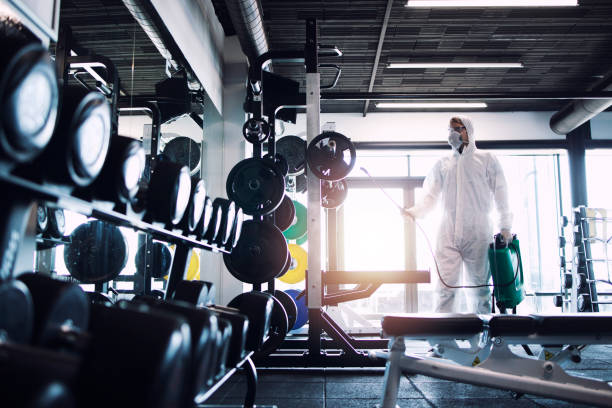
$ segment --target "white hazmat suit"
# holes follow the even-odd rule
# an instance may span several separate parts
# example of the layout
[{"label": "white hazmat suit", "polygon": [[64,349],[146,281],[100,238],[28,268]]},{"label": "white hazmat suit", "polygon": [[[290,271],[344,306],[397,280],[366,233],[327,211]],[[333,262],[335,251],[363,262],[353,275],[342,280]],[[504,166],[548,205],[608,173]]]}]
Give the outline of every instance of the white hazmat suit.
[{"label": "white hazmat suit", "polygon": [[[440,159],[427,176],[424,183],[424,198],[406,212],[417,218],[425,215],[433,209],[437,203],[441,204],[443,214],[439,226],[435,253],[441,277],[449,286],[460,286],[462,268],[465,272],[463,285],[489,285],[488,244],[492,242],[493,228],[491,220],[492,205],[494,200],[499,218],[498,223],[499,230],[511,231],[512,215],[509,208],[507,184],[500,163],[494,155],[476,148],[474,127],[470,119],[464,116],[456,116],[464,125],[468,134],[469,144],[464,147],[461,154],[454,146],[452,155]],[[468,306],[471,310],[460,311],[455,309],[455,300],[458,289],[448,288],[438,280],[437,287],[439,298],[435,308],[435,312],[465,312],[490,313],[490,287],[485,287],[467,289]]]}]

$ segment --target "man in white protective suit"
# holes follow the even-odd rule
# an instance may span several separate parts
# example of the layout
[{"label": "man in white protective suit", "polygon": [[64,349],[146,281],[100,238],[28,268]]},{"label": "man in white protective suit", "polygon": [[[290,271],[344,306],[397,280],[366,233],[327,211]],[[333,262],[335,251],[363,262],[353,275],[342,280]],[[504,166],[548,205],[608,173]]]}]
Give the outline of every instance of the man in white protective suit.
[{"label": "man in white protective suit", "polygon": [[[423,217],[440,202],[443,212],[438,232],[435,254],[442,282],[438,278],[436,286],[438,297],[434,312],[464,312],[491,313],[490,287],[466,288],[467,300],[469,310],[457,310],[454,303],[459,289],[447,287],[489,285],[490,272],[488,261],[488,245],[492,240],[494,231],[491,219],[492,205],[494,201],[499,216],[498,227],[507,242],[511,239],[512,214],[508,204],[508,189],[501,165],[494,155],[476,148],[474,127],[471,120],[464,116],[454,116],[450,121],[448,142],[452,148],[452,155],[440,159],[427,176],[424,183],[424,196],[415,206],[403,210],[403,215],[415,218]],[[461,279],[461,270],[465,271],[463,285]]]}]

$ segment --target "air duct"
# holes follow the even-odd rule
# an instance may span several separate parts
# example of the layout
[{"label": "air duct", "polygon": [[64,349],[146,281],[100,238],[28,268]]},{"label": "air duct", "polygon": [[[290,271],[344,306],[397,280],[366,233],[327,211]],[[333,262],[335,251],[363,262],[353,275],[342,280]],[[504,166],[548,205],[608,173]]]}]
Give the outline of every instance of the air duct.
[{"label": "air duct", "polygon": [[226,0],[226,6],[243,51],[251,62],[256,58],[269,50],[267,37],[264,29],[262,8],[259,0]]},{"label": "air duct", "polygon": [[[550,122],[550,126],[553,131],[560,135],[566,135],[575,129],[612,105],[612,99],[584,99],[571,101],[551,117]],[[607,86],[603,87],[599,86],[595,90],[602,91],[612,91],[612,77],[608,77]]]},{"label": "air duct", "polygon": [[179,70],[179,64],[174,59],[171,53],[164,43],[162,35],[148,10],[147,6],[143,4],[145,0],[121,0],[137,22],[150,39],[159,52],[173,70]]}]

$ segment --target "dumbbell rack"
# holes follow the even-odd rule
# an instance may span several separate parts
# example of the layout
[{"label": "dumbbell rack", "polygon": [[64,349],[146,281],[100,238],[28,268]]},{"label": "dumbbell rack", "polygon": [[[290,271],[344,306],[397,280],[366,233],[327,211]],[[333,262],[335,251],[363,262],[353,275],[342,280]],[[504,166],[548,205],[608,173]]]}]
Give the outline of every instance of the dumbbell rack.
[{"label": "dumbbell rack", "polygon": [[[597,286],[597,281],[610,282],[610,272],[612,260],[608,255],[609,246],[611,245],[609,236],[599,237],[597,231],[599,227],[607,235],[607,225],[612,224],[612,217],[607,216],[606,210],[592,208],[581,206],[574,209],[574,247],[572,276],[573,281],[570,298],[570,312],[599,312],[599,304],[612,304],[610,301],[600,301]],[[597,279],[595,268],[595,263],[604,263],[607,274],[606,279]],[[601,246],[603,253],[603,258],[592,258],[593,245]]]}]

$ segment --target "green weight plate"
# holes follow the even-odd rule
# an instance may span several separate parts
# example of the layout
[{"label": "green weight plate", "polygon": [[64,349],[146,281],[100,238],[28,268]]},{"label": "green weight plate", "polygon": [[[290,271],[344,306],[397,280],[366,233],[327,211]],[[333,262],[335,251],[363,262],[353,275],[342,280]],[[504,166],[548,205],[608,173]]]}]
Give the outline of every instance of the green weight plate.
[{"label": "green weight plate", "polygon": [[296,244],[298,245],[302,245],[307,242],[308,237],[306,232],[304,235],[296,240]]},{"label": "green weight plate", "polygon": [[287,239],[296,239],[303,236],[306,232],[307,228],[307,212],[306,207],[293,199],[293,203],[295,208],[295,217],[294,221],[290,227],[285,231],[283,233]]},{"label": "green weight plate", "polygon": [[287,261],[288,247],[282,232],[273,224],[257,220],[248,220],[243,223],[240,237],[236,246],[231,253],[223,255],[224,263],[231,274],[242,282],[256,284],[266,282],[273,279],[283,270]]}]

